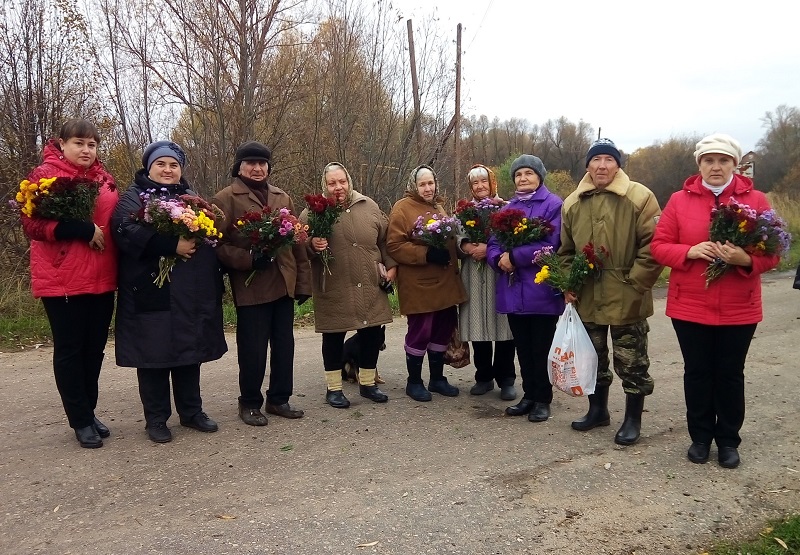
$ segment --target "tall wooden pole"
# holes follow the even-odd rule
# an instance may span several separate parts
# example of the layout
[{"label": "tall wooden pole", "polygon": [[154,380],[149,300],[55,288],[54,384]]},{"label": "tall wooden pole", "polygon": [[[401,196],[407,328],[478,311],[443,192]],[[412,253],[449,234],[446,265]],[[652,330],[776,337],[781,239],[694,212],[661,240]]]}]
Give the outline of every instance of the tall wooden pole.
[{"label": "tall wooden pole", "polygon": [[422,136],[421,119],[421,109],[415,55],[412,20],[408,18],[407,24],[410,64],[412,83],[412,88],[414,104],[414,112],[412,122],[416,132],[416,160],[415,165],[421,163]]},{"label": "tall wooden pole", "polygon": [[460,110],[461,88],[461,46],[462,26],[459,22],[457,26],[457,36],[456,73],[455,96],[455,112],[454,117],[455,121],[454,132],[454,179],[456,198],[455,200],[462,198],[461,189],[462,189],[461,160],[460,145],[461,147],[460,126],[461,113]]}]

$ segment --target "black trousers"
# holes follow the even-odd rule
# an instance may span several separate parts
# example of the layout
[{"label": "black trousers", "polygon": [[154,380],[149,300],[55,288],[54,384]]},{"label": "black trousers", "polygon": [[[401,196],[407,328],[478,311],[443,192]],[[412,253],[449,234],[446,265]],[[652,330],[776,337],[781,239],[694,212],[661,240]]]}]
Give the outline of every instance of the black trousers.
[{"label": "black trousers", "polygon": [[692,441],[708,444],[714,439],[718,447],[738,447],[741,441],[739,434],[745,414],[744,369],[745,361],[757,324],[722,326],[706,325],[674,319],[673,324],[684,360],[684,389],[688,430]]},{"label": "black trousers", "polygon": [[508,314],[508,321],[512,332],[520,366],[520,371],[525,399],[548,404],[552,402],[553,395],[548,372],[548,354],[555,332],[558,316],[552,315],[528,315]]},{"label": "black trousers", "polygon": [[293,331],[294,303],[290,297],[285,296],[275,301],[256,305],[237,307],[237,327],[236,334],[239,370],[240,404],[246,408],[259,408],[265,403],[261,391],[266,373],[267,355],[268,346],[270,351],[269,363],[270,369],[269,386],[265,396],[270,404],[278,405],[287,403],[292,394],[293,383],[294,338]]},{"label": "black trousers", "polygon": [[67,297],[46,297],[42,299],[52,332],[54,345],[53,362],[55,380],[70,427],[80,428],[92,425],[98,398],[98,382],[114,306],[114,292],[101,294],[90,294]]},{"label": "black trousers", "polygon": [[513,339],[505,341],[472,341],[473,355],[473,362],[476,368],[475,377],[475,382],[489,382],[494,380],[501,387],[508,385],[513,385],[516,377],[516,371],[514,362],[515,354],[515,347]]},{"label": "black trousers", "polygon": [[[381,326],[374,326],[356,330],[360,350],[359,357],[360,368],[376,369],[380,350],[383,340]],[[326,333],[322,333],[322,351],[323,363],[325,371],[341,370],[343,365],[344,347],[346,332]]]},{"label": "black trousers", "polygon": [[138,368],[137,373],[140,397],[142,402],[145,420],[148,425],[160,422],[165,424],[171,415],[170,386],[170,375],[172,379],[172,387],[176,410],[182,421],[189,420],[202,410],[202,401],[200,393],[200,364],[166,368]]}]

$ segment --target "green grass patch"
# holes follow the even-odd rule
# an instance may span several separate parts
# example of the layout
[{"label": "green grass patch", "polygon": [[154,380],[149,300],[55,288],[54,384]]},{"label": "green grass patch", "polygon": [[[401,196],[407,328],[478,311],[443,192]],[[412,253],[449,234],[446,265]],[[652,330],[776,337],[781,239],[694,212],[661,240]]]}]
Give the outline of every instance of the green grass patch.
[{"label": "green grass patch", "polygon": [[704,552],[710,555],[773,555],[800,554],[800,515],[793,515],[785,519],[768,523],[759,533],[757,538],[736,542],[723,541]]}]

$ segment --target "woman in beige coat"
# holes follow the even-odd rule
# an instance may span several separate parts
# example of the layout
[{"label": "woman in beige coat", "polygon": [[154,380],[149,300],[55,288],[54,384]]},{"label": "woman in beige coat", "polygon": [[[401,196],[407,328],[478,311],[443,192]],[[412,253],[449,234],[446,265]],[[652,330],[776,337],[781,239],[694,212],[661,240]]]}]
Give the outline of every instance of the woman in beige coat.
[{"label": "woman in beige coat", "polygon": [[[449,240],[445,249],[429,247],[412,237],[412,231],[419,216],[446,215],[438,195],[436,177],[431,167],[422,165],[412,171],[404,198],[396,202],[389,217],[389,230],[387,240],[387,251],[398,263],[398,290],[401,313],[407,316],[408,328],[404,343],[408,374],[406,394],[417,401],[431,401],[431,391],[447,396],[457,396],[459,389],[449,383],[443,374],[444,356],[449,340],[457,324],[457,305],[466,301],[467,296],[459,274],[455,240]],[[426,390],[421,376],[424,356],[427,351],[431,379]]]},{"label": "woman in beige coat", "polygon": [[[334,226],[330,238],[312,237],[308,245],[311,261],[315,324],[316,331],[322,334],[322,354],[327,388],[326,401],[334,408],[347,408],[351,404],[342,391],[343,346],[347,331],[356,330],[360,347],[359,394],[379,404],[389,399],[375,384],[378,355],[383,341],[382,325],[393,321],[387,293],[381,286],[394,282],[397,264],[386,254],[387,217],[373,200],[353,189],[350,175],[342,164],[332,163],[326,166],[322,175],[322,191],[334,199],[345,208]],[[319,254],[327,249],[333,254],[326,271]],[[308,208],[300,214],[301,221],[308,222]]]}]

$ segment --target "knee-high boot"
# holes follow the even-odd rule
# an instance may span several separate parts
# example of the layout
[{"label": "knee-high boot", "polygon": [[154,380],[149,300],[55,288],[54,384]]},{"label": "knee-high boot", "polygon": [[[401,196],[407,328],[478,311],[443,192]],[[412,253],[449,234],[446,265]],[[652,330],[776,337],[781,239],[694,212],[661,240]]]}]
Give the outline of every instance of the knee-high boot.
[{"label": "knee-high boot", "polygon": [[641,420],[645,396],[640,394],[626,394],[626,405],[625,418],[623,423],[615,437],[615,443],[622,445],[631,445],[636,443],[640,438]]},{"label": "knee-high boot", "polygon": [[428,391],[435,392],[445,396],[454,397],[459,394],[458,388],[450,384],[444,376],[444,352],[428,350],[428,360],[430,371],[430,379],[428,385]]},{"label": "knee-high boot", "polygon": [[608,410],[608,402],[609,386],[600,386],[595,389],[595,393],[588,395],[589,405],[589,409],[585,416],[578,420],[572,422],[572,428],[579,431],[587,431],[600,426],[608,426],[610,423],[610,416]]}]

